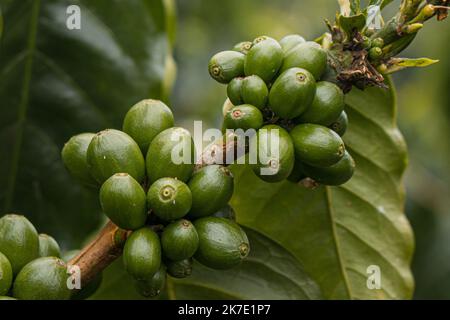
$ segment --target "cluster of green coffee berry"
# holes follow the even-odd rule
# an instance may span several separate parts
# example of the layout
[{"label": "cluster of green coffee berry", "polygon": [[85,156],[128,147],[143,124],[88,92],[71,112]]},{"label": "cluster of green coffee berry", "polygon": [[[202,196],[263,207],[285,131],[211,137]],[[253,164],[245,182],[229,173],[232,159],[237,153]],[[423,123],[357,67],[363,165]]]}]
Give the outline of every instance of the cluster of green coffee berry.
[{"label": "cluster of green coffee berry", "polygon": [[383,52],[384,40],[381,38],[370,39],[369,37],[365,36],[363,36],[363,47],[368,51],[368,55],[370,60],[375,61],[379,60],[383,55]]},{"label": "cluster of green coffee berry", "polygon": [[[233,193],[233,177],[228,169],[219,165],[211,165],[197,168],[195,164],[195,146],[188,130],[175,126],[172,112],[163,102],[156,100],[143,100],[132,107],[124,118],[123,131],[108,129],[95,134],[85,133],[72,137],[65,145],[62,151],[63,162],[70,173],[84,184],[100,188],[99,193],[100,202],[103,212],[120,228],[133,231],[126,241],[123,253],[124,265],[129,274],[135,278],[139,292],[146,296],[157,296],[164,285],[167,273],[173,277],[182,278],[191,275],[193,257],[206,266],[218,269],[230,268],[240,263],[249,254],[249,244],[246,234],[233,219],[232,209],[226,206]],[[173,154],[179,155],[189,150],[188,161],[174,161]]]},{"label": "cluster of green coffee berry", "polygon": [[[210,59],[209,66],[209,74],[217,81],[227,85],[228,99],[224,102],[223,112],[224,118],[223,129],[257,129],[256,140],[268,139],[274,129],[279,131],[279,154],[277,158],[257,161],[253,168],[255,173],[265,181],[275,182],[287,179],[297,182],[307,177],[319,183],[327,185],[341,185],[352,177],[355,164],[348,152],[341,137],[345,132],[348,120],[344,108],[344,93],[336,84],[323,80],[328,69],[327,53],[318,43],[306,41],[300,35],[288,35],[279,42],[267,36],[260,36],[252,42],[241,42],[231,50],[219,52]],[[263,167],[277,169],[275,174],[261,174]]]},{"label": "cluster of green coffee berry", "polygon": [[58,243],[51,237],[45,234],[38,234],[35,228],[31,222],[23,216],[14,214],[8,214],[0,218],[0,300],[15,299],[23,299],[27,300],[42,299],[67,299],[71,298],[72,293],[68,288],[66,282],[68,277],[66,264],[60,258],[60,249]]}]

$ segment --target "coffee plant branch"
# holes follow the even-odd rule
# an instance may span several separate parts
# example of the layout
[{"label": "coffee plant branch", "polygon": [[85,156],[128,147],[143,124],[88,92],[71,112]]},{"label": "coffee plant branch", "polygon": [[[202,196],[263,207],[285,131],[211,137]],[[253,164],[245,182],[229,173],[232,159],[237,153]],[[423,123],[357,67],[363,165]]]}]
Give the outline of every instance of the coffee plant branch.
[{"label": "coffee plant branch", "polygon": [[121,256],[124,243],[130,233],[130,232],[119,228],[113,223],[109,221],[98,234],[92,242],[82,249],[78,255],[68,262],[68,266],[78,266],[80,270],[82,288],[98,275],[102,271],[116,259]]},{"label": "coffee plant branch", "polygon": [[[83,287],[95,278],[101,272],[114,261],[121,256],[125,242],[131,232],[120,228],[109,220],[106,225],[102,228],[94,239],[80,251],[80,253],[68,262],[68,266],[78,266],[81,277],[81,285]],[[220,140],[207,146],[197,162],[196,168],[197,170],[206,165],[219,164],[225,164],[227,157],[233,157],[230,159],[236,159],[239,154],[236,150],[236,140],[231,138],[230,139]],[[153,228],[158,229],[158,226],[153,226]]]},{"label": "coffee plant branch", "polygon": [[[403,0],[397,14],[377,31],[370,34],[366,28],[365,24],[361,24],[359,15],[363,14],[354,5],[351,10],[343,10],[347,16],[338,16],[334,25],[328,23],[330,35],[318,39],[331,41],[331,45],[325,47],[330,50],[328,54],[336,71],[336,78],[342,80],[341,86],[347,87],[349,91],[353,85],[363,89],[368,85],[377,85],[382,86],[384,79],[382,75],[398,71],[406,67],[426,66],[437,61],[425,58],[417,59],[398,58],[394,57],[408,47],[422,27],[424,22],[436,16],[439,22],[447,17],[449,0]],[[69,265],[78,266],[80,270],[82,287],[87,284],[116,259],[121,256],[125,241],[131,232],[121,229],[109,221],[92,242],[82,249],[80,253],[70,261]],[[232,135],[226,134],[224,138],[207,146],[196,164],[196,169],[213,164],[229,164],[244,154],[246,149],[240,150],[239,145]],[[368,38],[376,42],[381,42],[381,52],[379,57],[370,59],[370,53],[364,47],[364,42]],[[341,1],[340,5],[345,5],[349,1]]]}]

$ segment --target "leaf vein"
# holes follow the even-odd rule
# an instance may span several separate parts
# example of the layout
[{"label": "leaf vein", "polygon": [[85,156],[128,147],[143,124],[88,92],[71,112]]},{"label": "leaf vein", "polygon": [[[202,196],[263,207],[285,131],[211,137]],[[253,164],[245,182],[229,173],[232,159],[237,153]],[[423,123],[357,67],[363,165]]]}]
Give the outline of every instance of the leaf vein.
[{"label": "leaf vein", "polygon": [[336,253],[338,260],[339,265],[343,279],[344,284],[347,292],[350,299],[352,298],[352,295],[348,278],[345,269],[340,248],[338,237],[336,230],[335,219],[334,214],[331,203],[331,194],[329,191],[329,187],[326,187],[325,190],[327,207],[330,218],[330,221],[332,234],[334,241]]}]

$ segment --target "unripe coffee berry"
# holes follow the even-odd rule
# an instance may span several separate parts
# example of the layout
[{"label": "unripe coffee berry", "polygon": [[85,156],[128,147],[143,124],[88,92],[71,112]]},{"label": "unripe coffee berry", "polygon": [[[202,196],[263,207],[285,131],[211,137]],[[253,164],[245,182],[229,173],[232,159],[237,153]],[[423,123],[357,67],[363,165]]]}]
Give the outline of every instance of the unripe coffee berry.
[{"label": "unripe coffee berry", "polygon": [[341,160],[345,153],[345,148],[344,143],[338,134],[326,127],[313,124],[299,124],[290,132],[293,142],[295,151],[296,159],[312,166],[323,167],[331,166]]},{"label": "unripe coffee berry", "polygon": [[137,143],[127,134],[121,131],[113,129],[107,129],[96,134],[89,145],[87,152],[87,160],[92,176],[101,184],[114,174],[119,173],[127,173],[139,182],[143,181],[145,174],[145,164],[143,155]]},{"label": "unripe coffee berry", "polygon": [[233,48],[234,51],[237,51],[243,54],[247,54],[249,50],[250,50],[253,44],[252,42],[248,41],[243,41],[245,42],[240,42],[236,44]]},{"label": "unripe coffee berry", "polygon": [[126,173],[118,173],[109,178],[102,186],[100,190],[100,203],[104,213],[119,227],[128,230],[134,230],[142,227],[145,223],[147,217],[146,196],[145,192],[140,184],[132,177]]},{"label": "unripe coffee berry", "polygon": [[213,56],[210,61],[208,66],[209,74],[217,81],[221,83],[229,83],[233,78],[244,75],[244,65],[245,55],[240,52],[234,51],[222,51]]},{"label": "unripe coffee berry", "polygon": [[46,234],[39,234],[39,256],[42,257],[60,257],[60,248],[58,244],[54,238]]},{"label": "unripe coffee berry", "polygon": [[274,78],[282,64],[283,58],[283,51],[279,43],[275,40],[266,36],[262,36],[255,39],[251,48],[245,57],[245,61],[244,68],[246,76],[255,75],[259,76],[263,80],[268,83]]},{"label": "unripe coffee berry", "polygon": [[67,265],[60,259],[53,257],[42,257],[44,258],[39,258],[29,263],[20,271],[15,280],[13,288],[13,296],[20,300],[70,300],[71,292],[67,285],[67,280],[69,276],[67,272]]},{"label": "unripe coffee berry", "polygon": [[179,261],[167,261],[166,263],[167,269],[167,273],[171,276],[177,278],[185,278],[191,275],[192,273],[192,268],[193,262],[191,257],[190,259],[186,259]]},{"label": "unripe coffee berry", "polygon": [[246,104],[236,106],[229,110],[224,119],[224,124],[227,129],[240,129],[244,130],[253,129],[259,129],[263,124],[263,116],[260,110],[254,106]]},{"label": "unripe coffee berry", "polygon": [[163,103],[162,101],[150,99],[146,99],[139,102],[132,107],[127,113],[124,119],[123,126],[123,131],[131,136],[138,144],[143,154],[147,152],[149,145],[156,135],[174,125],[174,118],[172,113],[168,106]]},{"label": "unripe coffee berry", "polygon": [[347,129],[348,125],[348,117],[346,112],[344,111],[342,111],[338,118],[328,127],[341,136],[342,137],[345,133]]},{"label": "unripe coffee berry", "polygon": [[137,280],[151,280],[156,273],[160,269],[161,263],[161,246],[159,236],[151,229],[147,227],[144,227],[133,232],[126,241],[123,252],[123,261],[126,271]]},{"label": "unripe coffee berry", "polygon": [[98,187],[98,183],[91,174],[89,168],[87,161],[87,150],[90,143],[92,139],[95,135],[94,133],[84,133],[73,136],[65,144],[61,152],[61,156],[64,164],[67,169],[72,176],[82,184],[87,186]]},{"label": "unripe coffee berry", "polygon": [[0,296],[6,295],[9,291],[10,288],[12,284],[13,276],[12,268],[10,263],[6,256],[2,253],[0,251]]},{"label": "unripe coffee berry", "polygon": [[197,219],[194,223],[200,239],[199,246],[194,258],[204,265],[211,268],[218,269],[228,269],[236,266],[240,264],[242,260],[246,258],[250,251],[250,247],[247,236],[240,226],[234,222],[224,218],[208,217]]},{"label": "unripe coffee berry", "polygon": [[321,78],[325,71],[327,66],[327,54],[325,50],[318,44],[314,42],[304,42],[306,43],[301,43],[296,46],[288,51],[285,55],[281,69],[281,73],[293,67],[302,68],[308,70],[317,80]]},{"label": "unripe coffee berry", "polygon": [[39,238],[36,230],[29,220],[23,216],[14,214],[8,214],[0,218],[0,251],[8,258],[15,276],[26,264],[39,257]]},{"label": "unripe coffee berry", "polygon": [[136,289],[138,293],[145,297],[150,298],[157,297],[164,288],[166,281],[166,267],[161,263],[160,269],[155,273],[151,279],[147,280],[136,280]]},{"label": "unripe coffee berry", "polygon": [[152,184],[147,193],[147,201],[149,209],[151,209],[153,214],[165,221],[169,221],[183,217],[188,213],[192,205],[192,196],[191,191],[187,185],[183,182],[173,178],[161,178]]},{"label": "unripe coffee berry", "polygon": [[344,109],[345,104],[344,101],[344,94],[338,86],[330,82],[324,81],[316,83],[316,93],[311,105],[296,119],[297,122],[304,123],[312,123],[327,126],[331,124],[341,113]]},{"label": "unripe coffee berry", "polygon": [[192,207],[189,213],[189,216],[194,217],[202,217],[213,214],[228,203],[233,193],[233,178],[231,172],[226,168],[219,165],[210,165],[202,168],[194,174],[188,184],[192,194]]},{"label": "unripe coffee berry", "polygon": [[313,75],[307,70],[300,68],[290,68],[285,71],[276,79],[271,88],[269,95],[269,103],[270,107],[275,114],[284,119],[292,119],[302,114],[311,104],[314,98],[316,90],[316,82]]},{"label": "unripe coffee berry", "polygon": [[197,232],[195,228],[191,222],[185,219],[181,219],[170,224],[164,228],[161,237],[161,243],[164,256],[173,261],[178,261],[190,258],[194,255],[198,247],[199,240]]},{"label": "unripe coffee berry", "polygon": [[[154,138],[149,147],[146,158],[147,175],[151,184],[162,177],[172,177],[185,182],[191,177],[195,164],[195,147],[190,133],[185,128],[175,127],[164,130]],[[172,157],[176,155],[176,159]]]}]

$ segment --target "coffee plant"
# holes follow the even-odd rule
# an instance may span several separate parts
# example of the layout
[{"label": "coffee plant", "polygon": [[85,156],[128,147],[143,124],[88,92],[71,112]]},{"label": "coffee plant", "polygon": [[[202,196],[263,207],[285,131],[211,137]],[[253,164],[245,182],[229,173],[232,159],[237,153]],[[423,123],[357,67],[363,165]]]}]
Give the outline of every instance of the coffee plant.
[{"label": "coffee plant", "polygon": [[[222,136],[198,154],[190,131],[177,125],[167,101],[175,70],[172,55],[173,2],[135,0],[109,7],[106,1],[77,1],[86,14],[84,28],[75,33],[61,26],[59,15],[69,5],[69,1],[0,1],[3,25],[0,69],[4,77],[0,85],[2,104],[18,108],[2,108],[2,113],[0,182],[4,187],[0,193],[6,215],[0,218],[0,299],[176,298],[311,299],[404,299],[412,297],[414,282],[409,268],[413,249],[413,234],[403,211],[404,194],[402,177],[407,161],[406,145],[396,125],[395,90],[389,75],[409,67],[423,67],[438,62],[427,58],[410,59],[400,57],[429,19],[444,20],[447,16],[448,0],[402,0],[396,16],[377,27],[372,24],[371,8],[383,9],[393,1],[371,0],[365,9],[358,0],[339,1],[341,9],[334,22],[326,20],[327,32],[313,40],[294,33],[277,40],[269,35],[244,40],[212,56],[207,67],[211,78],[226,86],[226,98],[221,110],[223,117]],[[53,221],[52,234],[63,242],[62,249],[52,236],[37,233],[35,226],[24,216],[7,212],[22,212],[42,230],[44,216]],[[80,250],[66,250],[80,245],[88,230],[93,231],[103,219],[105,226]],[[370,281],[370,272],[381,273],[382,285]],[[19,12],[30,15],[28,24],[20,24]],[[71,63],[85,56],[82,68]],[[110,21],[110,16],[119,17],[120,26]],[[21,92],[14,97],[8,92]]]}]

